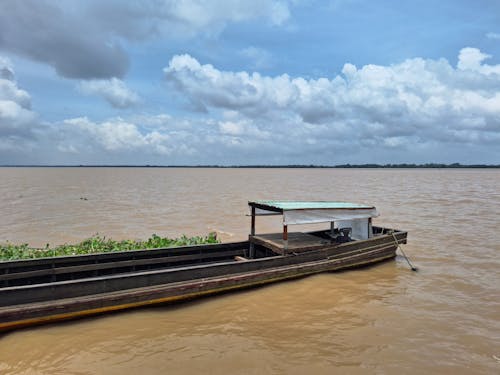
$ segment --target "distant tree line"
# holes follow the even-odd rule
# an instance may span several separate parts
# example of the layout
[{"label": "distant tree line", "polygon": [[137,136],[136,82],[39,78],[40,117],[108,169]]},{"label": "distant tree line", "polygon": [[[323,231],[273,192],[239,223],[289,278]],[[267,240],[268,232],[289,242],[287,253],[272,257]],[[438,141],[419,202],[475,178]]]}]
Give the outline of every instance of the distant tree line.
[{"label": "distant tree line", "polygon": [[336,165],[335,168],[500,168],[500,165],[474,164],[466,164],[454,163],[450,164],[436,163],[416,164],[403,163],[399,164],[358,164],[352,165],[350,164]]},{"label": "distant tree line", "polygon": [[346,168],[344,169],[351,168],[500,168],[500,164],[467,164],[453,163],[451,164],[437,163],[415,164],[411,163],[385,164],[380,164],[368,163],[366,164],[350,164],[328,165],[318,165],[312,164],[304,165],[300,164],[278,165],[1,165],[0,167],[45,167],[68,168],[76,167],[89,168],[104,168],[108,167],[119,168],[128,168],[132,167],[149,168]]}]

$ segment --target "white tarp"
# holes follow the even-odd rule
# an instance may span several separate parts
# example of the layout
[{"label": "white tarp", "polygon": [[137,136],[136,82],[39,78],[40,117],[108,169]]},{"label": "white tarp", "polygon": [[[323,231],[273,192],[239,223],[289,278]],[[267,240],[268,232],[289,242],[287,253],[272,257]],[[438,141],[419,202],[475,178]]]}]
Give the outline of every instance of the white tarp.
[{"label": "white tarp", "polygon": [[[255,209],[256,216],[273,215],[280,215],[282,214],[277,212],[265,210],[258,208]],[[250,213],[248,214],[251,214],[251,210]]]},{"label": "white tarp", "polygon": [[365,209],[318,209],[294,210],[284,211],[283,216],[283,225],[303,224],[307,224],[328,222],[345,220],[366,219],[379,216],[379,214],[375,208],[369,208]]},{"label": "white tarp", "polygon": [[334,224],[335,228],[351,228],[352,230],[351,234],[351,238],[359,240],[364,240],[372,237],[372,229],[367,218],[363,219],[347,220],[336,221]]}]

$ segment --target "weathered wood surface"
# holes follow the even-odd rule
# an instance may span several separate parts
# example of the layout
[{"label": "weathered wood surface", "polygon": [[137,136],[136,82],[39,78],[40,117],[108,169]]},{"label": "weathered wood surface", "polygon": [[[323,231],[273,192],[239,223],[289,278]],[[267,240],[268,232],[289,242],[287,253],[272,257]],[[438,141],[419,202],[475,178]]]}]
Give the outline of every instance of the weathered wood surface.
[{"label": "weathered wood surface", "polygon": [[[293,254],[240,261],[234,260],[208,264],[190,265],[180,267],[95,277],[33,285],[0,288],[0,330],[6,330],[18,327],[100,313],[151,304],[168,302],[241,288],[245,288],[321,272],[338,270],[370,264],[394,257],[397,247],[392,235],[384,235],[365,240],[325,246],[319,249]],[[399,243],[406,242],[406,232],[397,232],[395,235]]]},{"label": "weathered wood surface", "polygon": [[291,265],[244,273],[240,273],[228,276],[222,276],[161,285],[87,296],[79,298],[71,298],[0,308],[0,325],[0,329],[9,327],[8,322],[19,322],[11,325],[22,324],[23,320],[35,323],[36,318],[42,317],[53,320],[66,319],[71,317],[70,313],[75,313],[75,317],[88,314],[100,313],[109,310],[115,310],[155,303],[167,302],[235,289],[255,286],[282,280],[300,277],[315,273],[338,270],[378,262],[395,256],[395,246],[390,245],[364,254],[350,255],[300,264]]},{"label": "weathered wood surface", "polygon": [[[59,275],[73,273],[87,273],[91,271],[90,276],[97,276],[101,273],[93,271],[100,271],[112,269],[125,269],[121,272],[112,272],[115,273],[123,273],[132,271],[126,269],[146,265],[155,266],[153,265],[174,266],[180,262],[193,261],[194,264],[197,261],[206,261],[206,259],[215,260],[221,258],[229,258],[240,255],[243,255],[244,249],[223,251],[214,253],[196,254],[182,255],[165,257],[140,259],[101,263],[96,263],[72,266],[66,266],[30,271],[12,273],[0,274],[0,281],[19,279],[29,279],[33,277]],[[54,279],[50,281],[58,281]]]},{"label": "weathered wood surface", "polygon": [[132,272],[137,270],[156,269],[168,267],[173,267],[184,264],[193,264],[218,261],[243,255],[248,246],[248,241],[224,244],[200,245],[182,247],[109,253],[86,255],[43,258],[31,260],[23,260],[0,262],[0,286],[6,287],[8,286],[51,282],[68,279],[80,278],[110,274]]},{"label": "weathered wood surface", "polygon": [[36,270],[44,268],[51,268],[68,265],[74,265],[98,263],[111,262],[116,262],[121,260],[140,259],[148,259],[156,257],[163,257],[192,254],[204,254],[208,252],[215,252],[232,248],[244,248],[248,246],[248,241],[227,243],[215,244],[209,244],[188,246],[141,250],[115,252],[81,255],[67,256],[47,257],[34,259],[22,260],[4,261],[0,262],[0,274],[32,270]]},{"label": "weathered wood surface", "polygon": [[[331,241],[326,240],[310,234],[299,232],[288,232],[288,246],[286,250],[287,253],[296,253],[318,249],[331,244]],[[272,233],[270,234],[261,234],[254,236],[250,236],[249,241],[270,249],[277,254],[283,255],[285,251],[285,245],[282,233]]]}]

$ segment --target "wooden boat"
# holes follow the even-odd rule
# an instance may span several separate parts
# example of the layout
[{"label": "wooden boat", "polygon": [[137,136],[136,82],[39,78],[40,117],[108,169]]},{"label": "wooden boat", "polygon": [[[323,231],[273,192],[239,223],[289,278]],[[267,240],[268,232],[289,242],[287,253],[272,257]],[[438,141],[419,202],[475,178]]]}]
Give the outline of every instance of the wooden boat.
[{"label": "wooden boat", "polygon": [[[368,265],[395,257],[398,244],[406,243],[407,233],[403,231],[372,226],[372,218],[378,216],[375,207],[347,203],[327,202],[250,201],[251,230],[248,241],[229,243],[75,256],[71,256],[0,262],[0,330],[4,331],[27,326],[149,305],[176,301],[281,281],[318,273]],[[255,218],[261,215],[281,215],[283,219],[283,233],[255,235]],[[316,223],[331,223],[328,229],[305,233],[288,231],[288,225]]]}]

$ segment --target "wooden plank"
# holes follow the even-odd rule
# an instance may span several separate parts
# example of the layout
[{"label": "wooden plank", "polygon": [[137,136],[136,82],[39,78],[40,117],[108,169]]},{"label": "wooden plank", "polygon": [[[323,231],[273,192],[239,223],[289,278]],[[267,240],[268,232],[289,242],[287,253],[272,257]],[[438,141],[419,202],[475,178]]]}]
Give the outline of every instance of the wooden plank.
[{"label": "wooden plank", "polygon": [[195,261],[213,258],[228,258],[243,254],[245,250],[241,249],[239,250],[235,250],[210,253],[193,254],[189,255],[163,257],[161,258],[142,259],[101,263],[95,263],[83,265],[59,267],[32,271],[20,272],[4,274],[0,274],[0,281],[21,279],[51,275],[56,275],[89,271],[93,271],[117,268],[131,267],[143,265],[150,265],[170,263],[170,264],[183,261],[191,260]]},{"label": "wooden plank", "polygon": [[0,269],[4,272],[13,272],[13,270],[18,268],[43,267],[49,268],[56,267],[62,264],[71,263],[81,263],[81,264],[97,262],[113,262],[122,259],[142,258],[144,257],[149,258],[166,256],[183,255],[187,252],[191,252],[198,253],[208,251],[216,251],[231,248],[248,248],[248,241],[242,241],[240,242],[196,245],[176,247],[152,249],[142,249],[127,251],[103,253],[78,255],[49,257],[33,259],[4,261],[0,262]]},{"label": "wooden plank", "polygon": [[[292,253],[296,253],[318,249],[325,247],[327,245],[335,245],[337,244],[316,236],[305,233],[297,232],[287,233],[288,247],[287,252]],[[273,233],[271,234],[261,234],[250,238],[251,242],[258,244],[267,248],[278,254],[284,254],[285,246],[283,235],[279,233]]]}]

